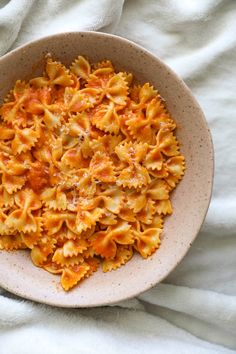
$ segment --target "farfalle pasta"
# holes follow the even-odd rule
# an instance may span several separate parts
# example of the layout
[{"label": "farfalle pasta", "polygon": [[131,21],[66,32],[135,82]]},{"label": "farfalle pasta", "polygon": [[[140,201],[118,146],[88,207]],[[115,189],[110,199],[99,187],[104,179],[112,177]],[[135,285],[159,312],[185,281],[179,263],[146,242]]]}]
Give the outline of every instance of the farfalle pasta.
[{"label": "farfalle pasta", "polygon": [[116,72],[111,62],[107,60],[91,65],[86,58],[79,56],[69,68],[47,56],[43,75],[27,82],[18,80],[0,108],[0,174],[1,178],[0,191],[0,249],[5,250],[29,249],[34,265],[61,277],[61,286],[67,291],[94,273],[101,263],[103,272],[115,270],[128,262],[135,253],[139,253],[144,259],[150,256],[160,247],[164,217],[172,213],[170,193],[184,176],[185,161],[179,150],[179,145],[175,135],[176,125],[157,90],[148,83],[134,86],[132,73]]}]

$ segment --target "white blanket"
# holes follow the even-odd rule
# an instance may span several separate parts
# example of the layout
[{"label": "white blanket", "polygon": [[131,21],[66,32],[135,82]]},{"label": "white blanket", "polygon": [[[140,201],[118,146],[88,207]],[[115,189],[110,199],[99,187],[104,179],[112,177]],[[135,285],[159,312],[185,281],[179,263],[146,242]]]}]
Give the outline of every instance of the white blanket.
[{"label": "white blanket", "polygon": [[236,57],[236,0],[128,0],[124,3],[120,0],[73,0],[69,1],[57,0],[0,0],[0,54],[28,41],[57,32],[76,30],[97,30],[115,33],[128,38],[144,46],[166,61],[186,82],[193,91],[204,110],[213,135],[216,158],[216,172],[213,198],[206,221],[195,243],[181,264],[164,282],[135,299],[121,303],[116,306],[92,309],[77,309],[71,310],[57,309],[37,304],[14,297],[2,290],[0,297],[0,354],[26,354],[127,353],[168,353],[186,354],[236,353],[236,185],[235,181],[236,167],[236,102],[235,97],[236,75],[235,69]]}]

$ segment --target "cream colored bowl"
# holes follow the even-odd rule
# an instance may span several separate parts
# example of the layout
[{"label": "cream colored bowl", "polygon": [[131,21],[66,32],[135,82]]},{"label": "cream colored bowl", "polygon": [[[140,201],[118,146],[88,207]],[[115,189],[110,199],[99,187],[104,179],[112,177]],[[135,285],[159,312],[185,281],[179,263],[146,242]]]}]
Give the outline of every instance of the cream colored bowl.
[{"label": "cream colored bowl", "polygon": [[100,270],[69,292],[65,293],[59,284],[59,278],[33,266],[28,251],[18,251],[12,252],[0,251],[0,286],[17,295],[40,302],[63,307],[89,307],[114,303],[137,295],[153,286],[165,278],[179,263],[189,249],[203,222],[208,208],[211,195],[213,175],[213,148],[210,133],[202,111],[192,94],[181,79],[167,66],[159,59],[141,47],[125,39],[116,36],[93,32],[79,32],[73,33],[59,34],[38,40],[17,49],[0,58],[0,99],[4,97],[17,79],[28,79],[42,73],[43,59],[46,53],[51,53],[53,57],[68,65],[78,54],[88,56],[92,63],[104,59],[110,59],[118,70],[123,70],[132,72],[140,83],[149,82],[157,88],[165,99],[169,110],[172,114],[178,125],[177,135],[181,145],[181,151],[186,158],[186,172],[184,178],[172,194],[174,212],[172,216],[166,219],[161,248],[152,256],[146,260],[137,255],[127,264],[116,271],[104,273]]}]

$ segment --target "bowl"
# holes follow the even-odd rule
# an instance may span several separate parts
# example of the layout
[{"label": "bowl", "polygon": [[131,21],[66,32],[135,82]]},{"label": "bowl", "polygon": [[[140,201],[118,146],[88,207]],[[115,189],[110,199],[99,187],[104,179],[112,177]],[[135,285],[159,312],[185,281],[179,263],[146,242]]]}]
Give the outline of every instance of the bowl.
[{"label": "bowl", "polygon": [[146,261],[139,256],[134,256],[130,262],[116,271],[104,273],[100,270],[72,290],[67,293],[60,287],[57,277],[33,265],[27,251],[0,252],[0,286],[19,296],[39,302],[62,307],[88,307],[112,304],[135,296],[149,289],[164,279],[179,263],[189,249],[198,233],[203,222],[210,202],[213,178],[213,149],[211,137],[204,115],[199,105],[186,85],[168,66],[155,56],[143,48],[123,38],[107,34],[92,32],[73,32],[53,35],[27,44],[14,50],[0,58],[0,100],[4,98],[17,79],[29,79],[42,73],[45,54],[51,53],[54,58],[68,65],[79,55],[85,55],[93,62],[105,59],[110,59],[118,70],[131,71],[139,83],[149,82],[157,88],[166,102],[168,109],[177,123],[177,136],[181,145],[181,153],[185,156],[187,168],[183,179],[172,194],[172,200],[174,212],[171,217],[166,218],[161,247]]}]

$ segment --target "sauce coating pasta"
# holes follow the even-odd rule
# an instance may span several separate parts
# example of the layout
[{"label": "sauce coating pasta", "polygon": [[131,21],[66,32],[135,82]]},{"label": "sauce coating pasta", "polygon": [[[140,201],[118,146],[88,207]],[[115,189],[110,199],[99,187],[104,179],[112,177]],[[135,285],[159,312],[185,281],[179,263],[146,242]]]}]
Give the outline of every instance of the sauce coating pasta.
[{"label": "sauce coating pasta", "polygon": [[179,145],[174,133],[176,125],[157,90],[148,83],[134,86],[132,73],[116,72],[111,62],[107,60],[92,65],[84,57],[79,56],[68,69],[61,63],[47,57],[43,76],[34,78],[28,82],[18,80],[0,108],[0,172],[1,176],[0,193],[0,249],[10,250],[29,249],[33,263],[51,273],[60,275],[62,288],[67,291],[97,270],[101,263],[103,272],[115,270],[129,261],[135,252],[146,258],[152,255],[160,246],[164,217],[172,213],[170,194],[184,175],[185,165],[184,157],[180,154]]}]

